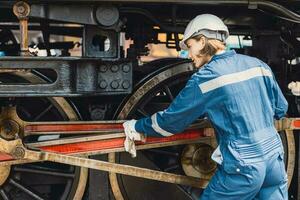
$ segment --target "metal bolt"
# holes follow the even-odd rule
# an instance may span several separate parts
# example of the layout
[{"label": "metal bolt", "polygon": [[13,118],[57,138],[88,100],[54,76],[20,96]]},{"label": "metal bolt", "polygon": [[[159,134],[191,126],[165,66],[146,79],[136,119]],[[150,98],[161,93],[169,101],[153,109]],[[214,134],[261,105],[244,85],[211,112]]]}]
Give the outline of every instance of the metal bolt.
[{"label": "metal bolt", "polygon": [[25,154],[25,151],[23,147],[15,147],[17,148],[13,149],[12,153],[11,151],[12,156],[16,159],[20,159],[24,158]]},{"label": "metal bolt", "polygon": [[99,83],[99,87],[102,89],[108,88],[107,87],[107,82],[105,80],[101,80]]},{"label": "metal bolt", "polygon": [[115,80],[111,82],[111,86],[113,89],[117,89],[119,86],[119,85],[118,81]]},{"label": "metal bolt", "polygon": [[130,82],[128,80],[124,80],[126,81],[123,81],[122,85],[123,89],[128,89],[130,86]]},{"label": "metal bolt", "polygon": [[122,67],[123,72],[127,72],[126,73],[130,71],[130,66],[128,64],[124,64]]},{"label": "metal bolt", "polygon": [[21,2],[18,2],[14,5],[13,10],[14,14],[20,19],[20,18],[24,18],[28,17],[28,16],[30,12],[30,8],[29,4],[25,3],[27,2],[19,1]]},{"label": "metal bolt", "polygon": [[111,68],[112,73],[113,72],[117,72],[119,70],[119,66],[117,65],[112,65]]},{"label": "metal bolt", "polygon": [[18,13],[24,13],[25,9],[23,6],[18,6],[17,9]]},{"label": "metal bolt", "polygon": [[106,65],[102,65],[101,67],[100,65],[100,72],[102,72],[102,73],[107,71],[107,69],[108,69]]}]

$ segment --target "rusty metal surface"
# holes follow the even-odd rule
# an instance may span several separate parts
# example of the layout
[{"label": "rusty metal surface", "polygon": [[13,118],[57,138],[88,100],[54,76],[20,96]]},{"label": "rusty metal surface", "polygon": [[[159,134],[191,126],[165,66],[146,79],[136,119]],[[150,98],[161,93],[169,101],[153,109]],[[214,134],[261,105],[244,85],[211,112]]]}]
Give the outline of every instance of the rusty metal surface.
[{"label": "rusty metal surface", "polygon": [[[112,173],[116,173],[172,183],[179,184],[183,184],[202,188],[206,186],[209,178],[198,179],[179,175],[156,171],[142,168],[99,161],[64,154],[88,155],[112,152],[124,151],[123,145],[124,133],[117,133],[113,134],[108,134],[86,137],[84,134],[77,138],[63,139],[55,141],[48,141],[29,144],[25,146],[32,149],[39,147],[43,151],[32,151],[24,147],[21,139],[12,140],[10,141],[0,138],[0,152],[10,154],[15,160],[0,162],[0,166],[5,166],[13,164],[19,164],[29,162],[49,161],[106,171]],[[36,128],[31,127],[29,131],[38,130],[39,126],[59,124],[57,131],[70,130],[68,133],[77,132],[77,128],[69,130],[70,125],[84,127],[86,131],[94,131],[92,130],[101,131],[101,127],[105,131],[115,131],[115,127],[121,129],[120,123],[124,121],[95,121],[91,127],[83,125],[91,125],[91,122],[44,122],[40,123],[36,122],[32,123],[23,121],[18,118],[15,107],[3,107],[0,122],[2,124],[13,119],[19,129],[11,129],[15,135],[15,130],[22,131],[27,123],[32,125]],[[186,130],[184,134],[180,134],[165,138],[148,138],[146,143],[137,143],[137,149],[146,149],[167,146],[171,146],[183,144],[197,143],[211,140],[211,137],[205,138],[202,132],[194,128],[200,128],[195,124],[191,128]],[[299,122],[299,118],[285,118],[276,122],[276,128],[281,129],[300,129],[297,125]],[[102,142],[107,141],[113,144],[107,149],[97,149],[96,146],[88,142]],[[77,146],[80,142],[90,149],[83,149],[71,151],[73,145]],[[294,146],[293,137],[288,137],[287,138],[290,151],[296,151],[291,148]],[[63,145],[67,145],[66,147],[69,151],[55,153],[55,148],[61,149]],[[288,161],[288,165],[294,166],[294,160],[291,156]],[[192,163],[194,160],[197,165],[197,159],[192,159]],[[119,139],[115,144],[113,139]],[[292,169],[288,166],[288,172]],[[203,124],[199,126],[203,128]],[[48,129],[41,129],[45,131]],[[291,136],[292,132],[289,132]],[[99,145],[103,147],[103,144]]]},{"label": "rusty metal surface", "polygon": [[295,166],[296,155],[295,148],[296,145],[295,144],[294,132],[291,130],[285,130],[285,132],[287,143],[287,152],[284,153],[287,155],[286,168],[287,173],[288,177],[288,189],[290,185],[293,177]]},{"label": "rusty metal surface", "polygon": [[212,153],[216,147],[216,142],[215,138],[211,138],[207,143],[203,142],[187,145],[184,149],[181,158],[181,163],[183,170],[186,175],[199,178],[210,179],[213,175],[216,169],[217,165],[215,162],[210,159]]},{"label": "rusty metal surface", "polygon": [[1,126],[0,131],[0,135],[2,138],[9,139],[15,139],[19,137],[22,137],[22,133],[24,132],[24,127],[25,123],[26,122],[19,118],[19,117],[16,111],[16,107],[14,106],[5,106],[7,107],[2,107],[0,115],[0,124]]},{"label": "rusty metal surface", "polygon": [[9,175],[10,171],[10,166],[1,166],[0,169],[0,173],[1,171],[0,176],[0,186],[6,181]]},{"label": "rusty metal surface", "polygon": [[[11,154],[14,158],[19,159],[25,159],[35,161],[48,161],[77,166],[106,171],[116,173],[133,176],[140,177],[148,179],[161,181],[178,184],[189,185],[194,187],[198,187],[202,188],[206,186],[208,180],[203,180],[185,176],[162,172],[136,167],[94,160],[86,158],[71,156],[60,154],[42,151],[35,151],[29,150],[23,147],[20,139],[15,140],[11,141],[6,141],[0,138],[0,151]],[[9,164],[6,162],[0,162],[0,166],[6,166]]]},{"label": "rusty metal surface", "polygon": [[[11,155],[16,159],[20,159],[21,160],[25,159],[33,161],[49,161],[78,166],[107,171],[113,173],[117,173],[139,177],[153,180],[157,180],[172,183],[178,184],[189,185],[194,187],[198,187],[202,188],[206,186],[208,181],[205,179],[197,179],[189,177],[167,173],[130,166],[111,163],[83,158],[44,151],[32,151],[27,149],[23,147],[22,141],[20,139],[9,141],[0,138],[0,152],[7,153]],[[8,162],[1,162],[0,166],[7,166]],[[175,141],[172,145],[178,145]]]},{"label": "rusty metal surface", "polygon": [[28,39],[28,17],[30,13],[30,7],[28,3],[22,1],[18,1],[13,7],[13,11],[16,16],[19,20],[20,30],[20,43],[21,55],[24,56],[29,56]]},{"label": "rusty metal surface", "polygon": [[177,184],[188,185],[193,187],[202,188],[206,187],[207,183],[207,180],[198,179],[196,178],[179,175],[163,172],[136,167],[131,166],[112,163],[84,158],[59,154],[46,152],[37,152],[24,149],[25,153],[24,157],[25,159],[42,161],[49,161],[66,164],[94,169],[121,174],[149,179]]}]

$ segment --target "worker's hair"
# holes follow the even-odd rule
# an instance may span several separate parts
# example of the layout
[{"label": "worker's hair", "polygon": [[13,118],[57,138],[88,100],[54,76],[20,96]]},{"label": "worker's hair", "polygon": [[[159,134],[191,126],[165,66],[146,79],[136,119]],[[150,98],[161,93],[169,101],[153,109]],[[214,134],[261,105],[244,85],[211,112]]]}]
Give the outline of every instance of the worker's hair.
[{"label": "worker's hair", "polygon": [[211,56],[215,55],[218,50],[225,50],[225,43],[219,40],[215,39],[211,39],[206,37],[202,35],[198,35],[192,38],[198,41],[203,37],[205,40],[205,45],[203,49],[199,52],[199,56],[204,56],[208,55]]}]

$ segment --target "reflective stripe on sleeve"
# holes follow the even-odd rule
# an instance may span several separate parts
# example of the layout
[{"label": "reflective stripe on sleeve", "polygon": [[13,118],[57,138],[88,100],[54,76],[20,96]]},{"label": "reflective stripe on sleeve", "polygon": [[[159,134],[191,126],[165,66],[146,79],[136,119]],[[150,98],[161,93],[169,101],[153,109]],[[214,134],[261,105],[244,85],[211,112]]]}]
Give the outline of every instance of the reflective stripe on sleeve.
[{"label": "reflective stripe on sleeve", "polygon": [[251,78],[265,76],[271,77],[273,76],[271,71],[262,67],[256,67],[244,71],[230,74],[224,75],[219,77],[203,83],[199,85],[200,89],[202,93],[206,93],[213,90],[227,85],[244,81],[251,79]]},{"label": "reflective stripe on sleeve", "polygon": [[156,113],[152,115],[151,118],[152,124],[152,128],[158,133],[162,135],[167,137],[168,136],[172,136],[173,134],[169,132],[164,130],[158,125],[157,120],[157,113]]}]

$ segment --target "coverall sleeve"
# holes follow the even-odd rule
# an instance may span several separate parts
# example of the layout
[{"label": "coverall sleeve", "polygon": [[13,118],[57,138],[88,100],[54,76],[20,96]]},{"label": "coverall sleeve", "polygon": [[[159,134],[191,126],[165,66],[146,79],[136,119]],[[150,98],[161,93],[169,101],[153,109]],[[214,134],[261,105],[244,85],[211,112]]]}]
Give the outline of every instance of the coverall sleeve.
[{"label": "coverall sleeve", "polygon": [[[283,94],[279,86],[273,73],[272,72],[271,85],[271,98],[274,115],[275,120],[276,119],[279,119],[285,116],[286,113],[288,108],[288,103]],[[263,64],[268,70],[272,71],[268,65],[264,63]]]},{"label": "coverall sleeve", "polygon": [[285,116],[286,113],[288,108],[288,103],[283,94],[273,74],[273,86],[272,90],[273,94],[273,99],[274,117],[275,119],[279,119]]},{"label": "coverall sleeve", "polygon": [[150,117],[143,118],[137,121],[135,125],[135,128],[137,132],[143,133],[148,136],[161,137],[166,136],[170,136],[174,134],[182,132],[188,126],[196,119],[205,115],[205,106],[208,102],[208,95],[203,95],[200,90],[198,81],[192,78],[186,83],[186,85],[177,96],[167,109],[163,111],[158,112],[154,114]]}]

